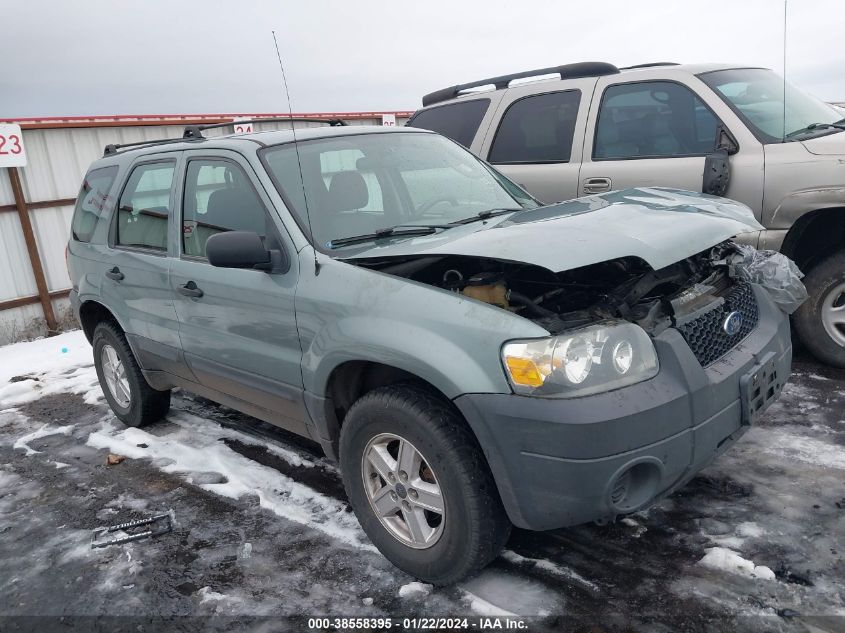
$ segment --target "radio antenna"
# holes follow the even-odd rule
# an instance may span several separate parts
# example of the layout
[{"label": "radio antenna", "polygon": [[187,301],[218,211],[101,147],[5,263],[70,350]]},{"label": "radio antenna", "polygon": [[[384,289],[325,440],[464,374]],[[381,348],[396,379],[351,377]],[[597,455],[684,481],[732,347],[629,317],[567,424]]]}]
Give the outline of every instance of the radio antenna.
[{"label": "radio antenna", "polygon": [[786,107],[787,83],[786,77],[787,69],[787,4],[788,0],[784,0],[783,17],[784,21],[783,28],[783,71],[782,75],[783,81],[783,93],[782,97],[783,101],[783,131],[782,142],[785,142],[786,136],[786,124],[787,105]]},{"label": "radio antenna", "polygon": [[314,264],[315,276],[319,275],[320,267],[317,256],[316,241],[312,228],[305,184],[301,160],[296,135],[295,125],[293,118],[292,106],[285,72],[276,36],[275,31],[271,30],[274,43],[282,75],[291,123],[291,129],[293,137],[293,142],[296,154],[305,209],[306,219],[314,253]]}]

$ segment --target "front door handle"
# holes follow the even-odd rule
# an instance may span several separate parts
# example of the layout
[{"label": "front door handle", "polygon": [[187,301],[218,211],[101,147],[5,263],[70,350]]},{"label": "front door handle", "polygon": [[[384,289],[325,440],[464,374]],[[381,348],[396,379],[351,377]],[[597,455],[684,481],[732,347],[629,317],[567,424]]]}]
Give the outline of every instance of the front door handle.
[{"label": "front door handle", "polygon": [[122,281],[126,276],[121,272],[117,266],[116,266],[111,269],[105,272],[105,275],[109,278],[116,281]]},{"label": "front door handle", "polygon": [[611,179],[606,177],[585,178],[583,185],[583,190],[585,194],[589,194],[600,193],[610,191],[612,184]]},{"label": "front door handle", "polygon": [[196,283],[194,281],[190,281],[185,284],[179,287],[178,289],[181,294],[189,297],[198,298],[202,297],[204,293],[201,289],[197,287]]}]

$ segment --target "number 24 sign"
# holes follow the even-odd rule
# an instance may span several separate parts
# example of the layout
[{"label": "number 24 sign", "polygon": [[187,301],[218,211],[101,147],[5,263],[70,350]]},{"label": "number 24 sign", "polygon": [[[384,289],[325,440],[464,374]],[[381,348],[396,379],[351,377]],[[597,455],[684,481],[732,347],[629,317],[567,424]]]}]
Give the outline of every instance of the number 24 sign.
[{"label": "number 24 sign", "polygon": [[26,166],[26,153],[24,148],[23,139],[20,126],[16,124],[6,124],[0,123],[0,167]]}]

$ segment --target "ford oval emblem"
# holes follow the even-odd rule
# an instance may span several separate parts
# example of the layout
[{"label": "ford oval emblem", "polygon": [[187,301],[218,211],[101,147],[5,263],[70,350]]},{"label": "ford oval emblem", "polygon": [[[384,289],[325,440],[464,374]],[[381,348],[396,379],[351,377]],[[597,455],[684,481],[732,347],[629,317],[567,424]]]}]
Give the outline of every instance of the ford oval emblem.
[{"label": "ford oval emblem", "polygon": [[733,311],[726,316],[723,322],[722,327],[725,332],[728,336],[734,336],[740,332],[743,322],[743,317],[741,313],[737,311]]}]

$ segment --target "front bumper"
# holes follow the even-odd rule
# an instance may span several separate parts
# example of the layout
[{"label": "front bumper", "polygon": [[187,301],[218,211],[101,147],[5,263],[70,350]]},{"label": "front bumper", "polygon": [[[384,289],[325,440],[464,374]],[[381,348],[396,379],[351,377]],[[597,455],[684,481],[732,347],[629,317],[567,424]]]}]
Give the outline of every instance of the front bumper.
[{"label": "front bumper", "polygon": [[[749,401],[756,417],[779,393],[790,372],[792,351],[788,317],[774,305],[763,288],[754,287],[760,313],[758,325],[740,344],[707,368],[702,368],[678,330],[670,328],[653,339],[660,362],[660,373],[653,379],[611,392],[572,399],[549,399],[506,394],[465,394],[454,400],[473,429],[485,453],[509,517],[517,527],[542,530],[568,526],[636,511],[687,482],[745,432],[750,422]],[[755,401],[748,383],[763,372],[778,376]]]}]

